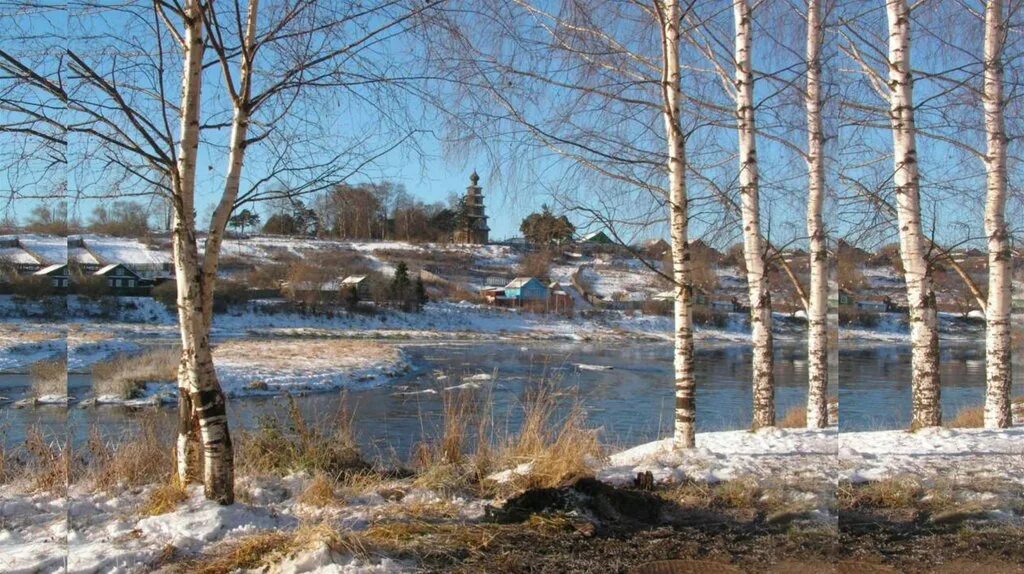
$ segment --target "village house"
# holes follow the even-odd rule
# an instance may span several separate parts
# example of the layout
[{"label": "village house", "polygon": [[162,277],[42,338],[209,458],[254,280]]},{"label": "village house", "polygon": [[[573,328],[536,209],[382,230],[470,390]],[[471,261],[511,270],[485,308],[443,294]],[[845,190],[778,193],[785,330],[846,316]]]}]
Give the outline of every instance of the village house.
[{"label": "village house", "polygon": [[53,288],[60,290],[65,290],[69,287],[70,281],[69,269],[67,263],[63,264],[55,264],[36,271],[32,276],[49,278],[50,284]]},{"label": "village house", "polygon": [[613,245],[615,242],[602,230],[585,235],[581,239],[579,243],[595,245]]},{"label": "village house", "polygon": [[358,300],[367,300],[371,299],[371,283],[366,275],[353,275],[347,277],[341,281],[340,286],[343,296],[347,295],[346,291],[354,291]]},{"label": "village house", "polygon": [[106,284],[108,288],[116,290],[135,290],[141,286],[140,276],[132,270],[121,263],[107,265],[99,269],[92,273],[93,276],[106,278]]},{"label": "village house", "polygon": [[570,293],[557,282],[553,281],[548,285],[549,293],[549,311],[557,313],[564,313],[572,310],[575,302]]},{"label": "village house", "polygon": [[547,286],[538,279],[534,277],[517,277],[505,286],[504,291],[504,296],[519,305],[529,303],[546,302],[549,297],[549,290]]}]

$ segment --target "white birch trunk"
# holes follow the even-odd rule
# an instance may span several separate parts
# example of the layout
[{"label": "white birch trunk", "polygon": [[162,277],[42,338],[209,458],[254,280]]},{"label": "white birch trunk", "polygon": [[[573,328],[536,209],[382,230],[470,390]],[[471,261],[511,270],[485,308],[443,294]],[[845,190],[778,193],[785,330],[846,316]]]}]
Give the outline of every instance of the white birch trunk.
[{"label": "white birch trunk", "polygon": [[692,290],[689,265],[688,228],[688,201],[685,182],[685,141],[680,121],[681,80],[680,75],[679,42],[680,8],[677,0],[667,0],[664,4],[663,19],[663,47],[664,63],[662,81],[664,105],[663,113],[668,151],[669,195],[671,250],[675,286],[674,315],[675,325],[674,348],[675,409],[674,444],[676,448],[693,448],[695,444],[695,425],[696,421],[692,303]]},{"label": "white birch trunk", "polygon": [[822,30],[819,0],[809,0],[807,12],[807,36],[806,57],[807,61],[806,106],[808,137],[808,193],[807,230],[810,241],[810,284],[807,304],[808,328],[808,391],[806,420],[808,428],[825,428],[828,424],[827,399],[828,371],[828,263],[827,240],[822,214],[825,193],[824,142],[821,90],[820,86]]},{"label": "white birch trunk", "polygon": [[1004,21],[1002,0],[988,0],[985,13],[984,74],[984,104],[988,154],[986,159],[987,193],[985,220],[985,232],[988,239],[988,294],[986,307],[986,369],[987,387],[984,414],[985,428],[1006,428],[1012,425],[1011,404],[1010,400],[1012,381],[1011,342],[1011,255],[1008,230],[1005,220],[1007,181],[1007,140],[1004,124],[1003,68],[1002,57],[1006,31]]},{"label": "white birch trunk", "polygon": [[739,180],[742,198],[741,209],[751,317],[753,356],[752,368],[753,384],[753,429],[775,426],[773,358],[772,309],[759,216],[759,188],[756,144],[751,39],[751,10],[746,0],[736,0],[733,5],[735,22],[736,98],[736,112],[739,141]]},{"label": "white birch trunk", "polygon": [[195,204],[195,183],[198,146],[203,55],[205,50],[199,1],[191,0],[185,7],[186,30],[184,48],[185,57],[181,114],[181,136],[178,164],[172,178],[174,215],[172,238],[182,355],[178,371],[178,382],[180,399],[176,462],[179,479],[185,481],[198,474],[198,469],[190,468],[193,458],[189,453],[196,422],[203,453],[203,478],[206,497],[224,504],[233,504],[233,450],[228,430],[224,399],[216,379],[209,341],[209,326],[203,316],[202,280],[196,237]]},{"label": "white birch trunk", "polygon": [[888,0],[887,13],[889,32],[889,72],[890,118],[894,149],[894,182],[896,194],[901,259],[904,267],[910,317],[912,353],[912,429],[941,425],[940,384],[936,301],[926,252],[928,241],[924,235],[921,217],[919,169],[917,158],[913,102],[913,83],[910,58],[910,11],[905,0]]}]

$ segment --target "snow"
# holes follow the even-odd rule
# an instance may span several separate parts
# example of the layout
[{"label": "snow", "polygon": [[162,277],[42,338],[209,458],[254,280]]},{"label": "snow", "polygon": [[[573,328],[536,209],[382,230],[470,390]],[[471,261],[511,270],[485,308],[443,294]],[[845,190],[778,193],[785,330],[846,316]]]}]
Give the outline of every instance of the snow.
[{"label": "snow", "polygon": [[1024,426],[1000,430],[929,428],[915,432],[903,431],[882,431],[843,433],[839,435],[839,454],[840,477],[855,483],[908,475],[921,476],[941,476],[949,479],[983,477],[1010,479],[1024,485]]},{"label": "snow", "polygon": [[834,479],[834,462],[837,450],[837,432],[835,428],[817,430],[768,428],[757,431],[732,431],[697,433],[696,448],[687,450],[675,449],[671,438],[644,444],[611,455],[606,466],[598,472],[597,478],[611,483],[628,484],[640,473],[650,471],[656,481],[681,481],[686,479],[710,483],[747,478],[799,479],[808,478],[829,481]]},{"label": "snow", "polygon": [[[44,265],[63,264],[67,262],[67,241],[64,237],[47,235],[33,234],[22,234],[17,236],[21,244],[25,250],[39,258]],[[13,236],[3,236],[8,238]]]},{"label": "snow", "polygon": [[28,252],[18,247],[7,247],[3,248],[0,248],[0,262],[23,265],[37,265],[41,263]]},{"label": "snow", "polygon": [[122,263],[131,267],[158,267],[171,262],[171,255],[169,250],[154,249],[137,239],[101,236],[97,235],[83,235],[81,237],[87,249],[103,262],[110,263]]}]

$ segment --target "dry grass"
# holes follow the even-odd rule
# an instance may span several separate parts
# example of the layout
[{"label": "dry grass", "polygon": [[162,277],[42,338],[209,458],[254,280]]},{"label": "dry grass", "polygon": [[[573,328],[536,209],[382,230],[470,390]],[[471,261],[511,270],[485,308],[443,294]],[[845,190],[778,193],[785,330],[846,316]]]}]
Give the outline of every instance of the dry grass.
[{"label": "dry grass", "polygon": [[137,395],[145,383],[152,382],[174,381],[177,377],[177,371],[181,355],[180,347],[168,346],[150,350],[138,355],[121,355],[109,361],[96,364],[92,370],[93,389],[96,396],[111,395],[126,399],[132,398]]},{"label": "dry grass", "polygon": [[807,422],[806,409],[802,407],[794,407],[788,411],[785,415],[776,425],[780,428],[806,428]]},{"label": "dry grass", "polygon": [[157,486],[149,495],[146,502],[140,510],[140,513],[145,516],[154,516],[173,512],[183,502],[189,499],[189,494],[186,487],[178,481],[173,479]]},{"label": "dry grass", "polygon": [[69,439],[61,440],[57,438],[47,438],[40,428],[33,427],[27,430],[24,448],[25,455],[24,464],[20,471],[29,478],[33,489],[60,495],[66,495],[68,486],[74,474],[78,469]]},{"label": "dry grass", "polygon": [[139,428],[134,430],[122,440],[117,441],[105,440],[96,429],[92,430],[88,443],[90,458],[85,478],[93,489],[108,491],[170,481],[173,464],[173,439],[175,432],[169,418],[161,418],[156,415],[145,415],[138,420]]},{"label": "dry grass", "polygon": [[[492,402],[486,397],[482,400],[473,392],[451,393],[445,397],[440,434],[416,447],[414,465],[418,471],[416,482],[418,486],[441,491],[452,491],[476,487],[486,495],[536,488],[557,487],[572,483],[582,477],[593,475],[593,467],[605,459],[605,452],[598,439],[598,430],[587,428],[585,412],[577,402],[571,405],[565,414],[560,414],[561,404],[549,389],[543,387],[526,396],[522,406],[523,418],[518,433],[497,435],[487,407]],[[503,469],[514,468],[528,464],[529,470],[517,476],[508,484],[498,485],[484,479],[488,474]]]},{"label": "dry grass", "polygon": [[575,403],[560,425],[555,420],[557,401],[546,391],[541,391],[527,401],[523,426],[509,452],[512,463],[531,463],[528,474],[513,481],[516,487],[524,489],[556,487],[571,483],[585,476],[592,476],[594,465],[605,459],[606,455],[598,438],[598,430],[586,428],[586,417],[581,405]]},{"label": "dry grass", "polygon": [[327,426],[307,421],[293,398],[289,396],[289,413],[287,419],[274,416],[264,417],[255,431],[243,431],[240,435],[236,459],[242,472],[252,474],[269,474],[284,475],[297,471],[306,471],[314,474],[322,473],[336,482],[351,474],[369,470],[370,466],[362,457],[355,438],[352,417],[347,408],[347,401],[342,400],[337,412],[328,418],[335,424],[332,432],[324,433],[318,428]]},{"label": "dry grass", "polygon": [[847,483],[840,484],[837,493],[837,497],[840,507],[850,509],[864,508],[887,509],[899,509],[915,507],[924,495],[925,490],[918,480],[910,477],[894,477],[858,485],[854,485]]},{"label": "dry grass", "polygon": [[337,494],[335,481],[321,473],[317,473],[303,492],[299,495],[297,500],[301,503],[317,507],[337,506],[343,503],[343,499]]},{"label": "dry grass", "polygon": [[957,415],[953,420],[948,422],[945,426],[952,428],[984,428],[984,407],[969,407],[960,410]]},{"label": "dry grass", "polygon": [[62,397],[67,395],[68,383],[67,362],[65,357],[60,359],[38,362],[31,365],[30,370],[31,385],[33,396],[38,399],[44,396],[55,396]]},{"label": "dry grass", "polygon": [[227,574],[235,572],[256,570],[264,571],[287,556],[312,547],[318,544],[326,544],[333,548],[343,548],[347,551],[364,555],[357,540],[346,541],[329,527],[325,525],[304,525],[292,532],[272,531],[262,532],[245,536],[220,545],[200,558],[182,563],[176,571],[200,574]]},{"label": "dry grass", "polygon": [[764,490],[753,480],[742,480],[738,479],[712,484],[699,481],[687,481],[672,485],[668,490],[658,493],[663,497],[673,501],[687,508],[710,509],[747,509],[756,508]]}]

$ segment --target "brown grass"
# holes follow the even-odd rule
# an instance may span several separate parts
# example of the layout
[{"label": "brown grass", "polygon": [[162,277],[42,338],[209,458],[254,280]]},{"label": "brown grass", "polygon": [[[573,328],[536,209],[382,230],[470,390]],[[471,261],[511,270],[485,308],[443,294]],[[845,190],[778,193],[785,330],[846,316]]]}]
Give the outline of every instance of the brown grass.
[{"label": "brown grass", "polygon": [[788,411],[785,415],[776,425],[780,428],[806,428],[807,422],[806,409],[802,407],[794,407]]},{"label": "brown grass", "polygon": [[336,481],[350,474],[366,471],[371,467],[362,457],[355,438],[352,416],[349,412],[346,400],[342,400],[337,412],[328,418],[334,423],[333,431],[325,433],[318,429],[324,425],[308,422],[292,397],[288,395],[289,409],[287,421],[277,416],[264,417],[255,431],[243,431],[239,436],[237,460],[241,471],[251,474],[269,474],[284,475],[297,471],[306,471],[314,474],[321,473]]},{"label": "brown grass", "polygon": [[321,473],[317,473],[313,478],[309,484],[299,496],[297,500],[301,503],[317,507],[321,507],[340,505],[343,501],[336,491],[336,485],[334,480]]},{"label": "brown grass", "polygon": [[228,574],[234,572],[256,570],[264,570],[289,555],[323,542],[334,548],[344,548],[360,555],[358,543],[346,543],[341,536],[326,525],[302,525],[293,532],[267,531],[245,536],[217,546],[200,558],[184,563],[179,571],[200,574]]},{"label": "brown grass", "polygon": [[984,428],[984,407],[969,407],[960,410],[957,415],[953,420],[948,422],[945,426],[952,428]]},{"label": "brown grass", "polygon": [[168,346],[150,350],[138,355],[121,355],[109,361],[96,364],[92,370],[93,390],[96,395],[112,395],[126,399],[135,397],[146,382],[157,382],[174,381],[177,377],[177,370],[181,355],[180,347]]},{"label": "brown grass", "polygon": [[145,516],[154,516],[173,512],[183,502],[189,499],[189,495],[185,486],[178,481],[173,479],[157,486],[149,495],[146,502],[140,510],[141,514]]},{"label": "brown grass", "polygon": [[24,448],[25,456],[24,466],[21,470],[30,480],[33,489],[66,496],[67,488],[74,472],[78,469],[69,439],[61,440],[57,438],[47,438],[39,428],[33,427],[27,430]]},{"label": "brown grass", "polygon": [[29,371],[33,396],[37,398],[45,396],[66,396],[68,387],[67,358],[62,358],[54,360],[43,361],[32,364]]},{"label": "brown grass", "polygon": [[138,419],[139,428],[134,430],[122,440],[105,440],[96,429],[92,430],[88,443],[90,458],[85,478],[93,489],[110,491],[169,481],[173,470],[173,445],[174,429],[168,418],[161,418],[156,415],[146,415]]},{"label": "brown grass", "polygon": [[916,479],[909,477],[896,477],[857,485],[846,483],[840,484],[837,493],[837,497],[840,507],[852,509],[860,508],[893,509],[910,508],[916,506],[925,493],[925,489]]},{"label": "brown grass", "polygon": [[527,399],[523,426],[508,452],[512,463],[530,462],[531,466],[528,475],[514,481],[517,487],[522,489],[556,487],[573,482],[579,478],[593,475],[592,465],[605,459],[606,455],[598,439],[598,430],[586,428],[586,417],[581,405],[576,402],[559,426],[555,419],[557,403],[548,391],[542,390]]}]

